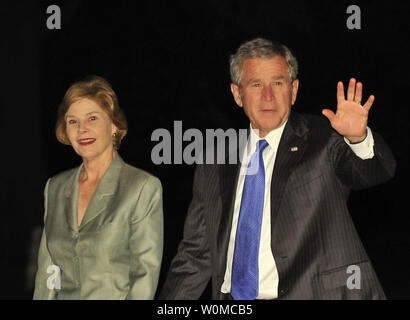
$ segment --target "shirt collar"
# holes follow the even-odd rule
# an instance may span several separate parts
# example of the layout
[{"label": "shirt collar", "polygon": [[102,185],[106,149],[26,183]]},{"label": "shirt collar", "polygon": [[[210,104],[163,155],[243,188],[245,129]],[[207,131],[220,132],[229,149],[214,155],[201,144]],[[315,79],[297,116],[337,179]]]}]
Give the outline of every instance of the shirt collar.
[{"label": "shirt collar", "polygon": [[[288,118],[281,126],[269,132],[263,139],[267,141],[271,149],[275,152],[277,151],[282,134],[288,120]],[[252,126],[250,123],[250,134],[248,142],[247,155],[250,156],[256,151],[256,145],[259,140],[262,140],[255,132],[252,128]]]}]

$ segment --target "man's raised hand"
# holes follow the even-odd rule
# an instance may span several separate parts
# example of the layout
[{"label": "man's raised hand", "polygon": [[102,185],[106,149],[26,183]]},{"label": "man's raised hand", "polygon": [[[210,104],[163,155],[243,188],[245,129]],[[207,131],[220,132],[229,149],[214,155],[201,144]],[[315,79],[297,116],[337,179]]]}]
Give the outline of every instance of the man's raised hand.
[{"label": "man's raised hand", "polygon": [[336,114],[332,111],[328,109],[323,109],[322,114],[328,118],[332,126],[338,133],[342,135],[352,143],[357,143],[361,142],[366,138],[367,132],[367,126],[369,110],[373,104],[375,99],[374,95],[371,95],[367,101],[363,106],[361,105],[363,86],[360,82],[356,83],[356,79],[352,78],[349,83],[349,86],[347,92],[347,99],[345,98],[343,82],[338,82],[337,89],[337,107]]}]

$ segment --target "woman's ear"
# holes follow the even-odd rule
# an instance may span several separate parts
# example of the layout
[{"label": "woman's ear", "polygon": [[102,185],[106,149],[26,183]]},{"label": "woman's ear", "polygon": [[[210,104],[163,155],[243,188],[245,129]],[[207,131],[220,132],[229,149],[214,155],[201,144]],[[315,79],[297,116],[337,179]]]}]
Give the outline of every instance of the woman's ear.
[{"label": "woman's ear", "polygon": [[118,129],[113,123],[112,125],[112,135],[115,133],[117,133]]}]

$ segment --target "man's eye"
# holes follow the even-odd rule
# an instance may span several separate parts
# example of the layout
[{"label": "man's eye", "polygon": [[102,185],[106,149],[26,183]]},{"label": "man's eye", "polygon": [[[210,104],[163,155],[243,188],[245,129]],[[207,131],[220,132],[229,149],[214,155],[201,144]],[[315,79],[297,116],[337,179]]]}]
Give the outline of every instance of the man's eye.
[{"label": "man's eye", "polygon": [[282,84],[283,83],[278,81],[273,83],[275,84],[273,85],[277,86],[281,86]]},{"label": "man's eye", "polygon": [[255,83],[251,86],[256,87],[261,87],[261,84],[259,83]]}]

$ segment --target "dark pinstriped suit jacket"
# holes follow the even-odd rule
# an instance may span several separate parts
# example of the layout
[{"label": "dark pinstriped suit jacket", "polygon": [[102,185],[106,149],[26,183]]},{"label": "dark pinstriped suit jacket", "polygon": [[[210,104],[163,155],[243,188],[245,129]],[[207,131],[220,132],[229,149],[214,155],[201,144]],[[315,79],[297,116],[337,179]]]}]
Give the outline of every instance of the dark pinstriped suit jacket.
[{"label": "dark pinstriped suit jacket", "polygon": [[[271,188],[271,247],[277,266],[279,277],[278,299],[384,299],[385,295],[353,224],[346,203],[350,191],[377,185],[393,177],[396,165],[393,155],[381,137],[373,131],[375,157],[370,160],[363,160],[356,156],[340,135],[331,128],[327,118],[316,116],[301,115],[292,111],[281,138],[274,167]],[[196,299],[200,297],[208,282],[212,277],[212,299],[222,299],[220,290],[225,272],[239,165],[197,165],[194,178],[193,196],[185,222],[183,239],[173,260],[159,299]],[[361,273],[360,290],[350,290],[347,286],[347,268],[351,265],[359,265]],[[292,153],[291,148],[296,146],[299,150]]]}]

